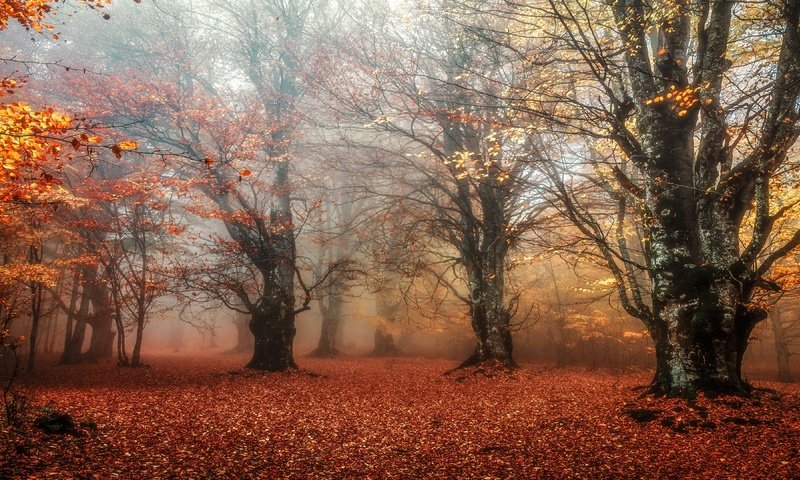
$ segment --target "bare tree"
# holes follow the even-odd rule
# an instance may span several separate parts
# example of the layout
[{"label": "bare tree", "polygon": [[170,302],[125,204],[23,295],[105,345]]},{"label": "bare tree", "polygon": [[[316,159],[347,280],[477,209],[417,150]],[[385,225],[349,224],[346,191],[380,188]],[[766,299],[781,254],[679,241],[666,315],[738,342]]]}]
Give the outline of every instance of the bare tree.
[{"label": "bare tree", "polygon": [[420,7],[416,18],[400,25],[388,4],[364,13],[371,23],[363,25],[337,47],[345,53],[337,62],[343,69],[326,85],[334,107],[353,122],[367,123],[370,130],[384,133],[369,145],[361,132],[355,131],[351,140],[375,151],[371,163],[358,165],[373,171],[373,181],[362,189],[384,199],[386,212],[393,210],[412,219],[404,224],[415,231],[420,240],[413,248],[426,249],[430,255],[425,261],[448,271],[457,280],[450,292],[466,304],[476,338],[475,352],[460,365],[464,367],[491,360],[507,366],[514,366],[510,325],[517,303],[507,297],[507,260],[510,250],[533,228],[542,210],[534,206],[528,183],[535,171],[517,158],[519,136],[501,92],[520,75],[531,73],[516,70],[497,42],[486,40],[484,23],[498,21],[444,0]]},{"label": "bare tree", "polygon": [[[175,154],[170,174],[175,178],[188,181],[210,201],[210,205],[196,205],[195,213],[219,219],[232,243],[220,242],[235,251],[254,284],[240,290],[241,282],[231,282],[225,302],[233,295],[238,308],[250,315],[250,330],[255,338],[253,356],[247,367],[275,371],[296,367],[292,351],[295,315],[310,308],[310,288],[298,274],[296,238],[299,231],[292,207],[299,194],[292,176],[301,121],[300,102],[304,95],[304,69],[313,62],[313,34],[328,17],[329,4],[322,1],[287,2],[279,0],[255,0],[243,2],[212,2],[198,6],[184,5],[169,12],[153,11],[147,22],[130,25],[128,30],[98,44],[98,60],[118,72],[148,72],[144,75],[131,74],[127,85],[136,85],[128,95],[117,95],[117,86],[101,78],[96,80],[85,100],[107,112],[106,123],[125,124],[124,134]],[[296,300],[296,290],[304,291],[300,305]]]}]

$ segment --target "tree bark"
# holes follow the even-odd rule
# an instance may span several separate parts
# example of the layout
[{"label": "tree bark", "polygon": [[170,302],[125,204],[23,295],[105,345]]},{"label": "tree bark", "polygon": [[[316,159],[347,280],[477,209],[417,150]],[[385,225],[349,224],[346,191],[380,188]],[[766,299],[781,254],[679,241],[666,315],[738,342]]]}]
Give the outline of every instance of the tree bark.
[{"label": "tree bark", "polygon": [[[296,252],[290,194],[289,175],[289,160],[280,160],[276,166],[276,175],[274,185],[276,192],[276,204],[270,215],[270,224],[274,230],[271,236],[271,248],[267,258],[254,257],[254,263],[258,264],[264,278],[264,293],[252,313],[250,325],[250,329],[254,336],[254,354],[247,368],[271,371],[282,371],[297,368],[293,355],[293,344],[296,331],[295,324],[295,270]],[[283,138],[276,138],[277,143],[283,143]]]},{"label": "tree bark", "polygon": [[96,362],[102,359],[110,359],[113,355],[113,348],[115,333],[112,329],[113,323],[112,311],[113,311],[108,287],[103,283],[99,281],[94,283],[92,287],[85,291],[90,297],[93,308],[93,314],[87,318],[87,322],[92,328],[89,347],[88,351],[82,354],[83,359],[92,362]]},{"label": "tree bark", "polygon": [[[482,362],[493,361],[508,367],[516,366],[513,357],[513,344],[510,327],[510,314],[505,299],[505,277],[506,257],[508,245],[504,233],[505,229],[503,191],[489,183],[478,187],[483,211],[482,236],[479,243],[477,239],[466,240],[462,243],[461,257],[469,278],[469,297],[471,325],[477,341],[475,351],[458,368],[468,367]],[[476,252],[475,245],[479,245]]]},{"label": "tree bark", "polygon": [[751,287],[747,285],[746,277],[730,267],[739,259],[738,229],[734,227],[738,210],[731,200],[698,198],[693,188],[675,188],[674,185],[694,185],[694,149],[691,130],[682,121],[646,116],[643,126],[645,148],[649,159],[645,203],[653,215],[649,220],[649,238],[645,246],[651,266],[653,317],[645,321],[656,346],[657,367],[651,391],[675,396],[692,397],[700,390],[710,393],[745,393],[749,388],[741,378],[741,363],[753,326],[763,318],[763,311],[748,309]]},{"label": "tree bark", "polygon": [[141,359],[141,352],[143,340],[143,333],[146,320],[146,312],[143,308],[139,310],[136,322],[136,333],[134,345],[132,352],[130,365],[133,367],[137,367],[142,366]]},{"label": "tree bark", "polygon": [[31,301],[31,327],[29,339],[29,351],[27,368],[27,372],[29,373],[33,372],[35,364],[35,357],[37,346],[37,337],[39,329],[39,325],[41,316],[42,296],[42,285],[37,282],[31,285],[31,290],[32,294]]},{"label": "tree bark", "polygon": [[471,303],[470,307],[471,325],[477,341],[473,354],[460,364],[458,368],[462,368],[489,361],[496,361],[505,366],[514,367],[515,363],[512,356],[513,346],[510,328],[510,319],[505,305],[502,272],[481,275],[482,272],[471,272],[470,285],[471,289],[470,296]]},{"label": "tree bark", "polygon": [[252,314],[249,326],[254,338],[254,344],[253,355],[246,368],[276,372],[288,370],[297,368],[293,355],[293,342],[296,331],[294,321],[295,315],[293,297],[276,295],[271,297],[263,297],[257,307]]},{"label": "tree bark", "polygon": [[76,316],[76,323],[67,347],[62,357],[62,363],[67,364],[78,364],[81,360],[81,352],[85,337],[85,333],[88,320],[91,296],[89,292],[92,283],[96,281],[97,272],[97,268],[83,268],[81,283],[82,289],[80,304]]},{"label": "tree bark", "polygon": [[64,344],[61,362],[66,363],[65,358],[70,348],[71,341],[73,334],[73,323],[77,314],[76,309],[80,291],[80,285],[81,273],[80,269],[76,269],[73,275],[73,279],[69,305],[67,315],[65,330]]}]

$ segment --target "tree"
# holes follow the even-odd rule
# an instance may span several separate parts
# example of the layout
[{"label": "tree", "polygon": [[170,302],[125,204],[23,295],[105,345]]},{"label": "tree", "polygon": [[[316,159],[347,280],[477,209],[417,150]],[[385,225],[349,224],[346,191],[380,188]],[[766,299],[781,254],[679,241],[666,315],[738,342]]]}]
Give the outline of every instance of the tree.
[{"label": "tree", "polygon": [[[782,382],[792,382],[794,378],[791,371],[791,356],[797,353],[792,351],[800,337],[800,322],[797,315],[796,310],[786,307],[779,303],[770,310],[770,323],[774,339],[776,358],[778,370],[778,379]],[[787,314],[791,314],[791,317],[786,318]]]},{"label": "tree", "polygon": [[309,355],[324,358],[342,355],[336,345],[337,337],[340,332],[345,301],[345,294],[349,287],[350,268],[345,269],[345,264],[351,263],[355,250],[352,228],[354,221],[354,200],[350,192],[342,191],[330,184],[323,197],[324,201],[321,207],[323,219],[319,234],[320,238],[314,247],[318,249],[318,260],[314,270],[315,277],[320,278],[328,272],[332,265],[339,265],[340,273],[347,274],[334,276],[320,288],[317,301],[322,318],[318,345]]},{"label": "tree", "polygon": [[[294,147],[301,118],[300,101],[303,97],[304,62],[311,63],[312,34],[327,17],[327,3],[317,1],[289,2],[271,1],[213,2],[199,10],[177,9],[173,16],[153,11],[151,25],[137,24],[98,42],[96,62],[107,62],[109,68],[128,77],[123,84],[115,78],[81,78],[77,88],[92,117],[127,126],[126,133],[148,144],[172,150],[174,176],[183,180],[207,199],[186,207],[195,215],[222,222],[226,236],[206,235],[206,245],[221,258],[236,258],[221,271],[205,268],[193,269],[192,285],[226,287],[212,294],[216,300],[250,315],[250,329],[255,338],[253,355],[248,367],[274,371],[296,368],[292,350],[295,315],[310,308],[311,291],[317,284],[307,285],[298,273],[296,237],[300,232],[295,225],[293,206],[298,194],[292,177],[295,166]],[[296,301],[296,290],[302,290],[302,304]],[[155,39],[151,44],[142,46],[141,38]]]},{"label": "tree", "polygon": [[[99,209],[104,226],[100,228],[107,233],[96,249],[100,263],[104,266],[108,284],[102,288],[108,306],[114,305],[113,315],[110,311],[98,312],[96,305],[94,316],[103,318],[107,324],[106,329],[110,328],[112,316],[117,322],[118,356],[121,365],[137,367],[141,365],[141,353],[145,326],[158,299],[166,294],[165,267],[165,257],[170,253],[169,240],[170,233],[181,231],[170,212],[171,197],[175,195],[168,180],[142,162],[128,162],[128,165],[117,165],[113,172],[105,172],[103,180],[95,182],[85,181],[83,187],[88,198],[92,198]],[[125,326],[133,327],[135,338],[130,360],[125,351]],[[108,350],[110,354],[112,335],[108,340]]]},{"label": "tree", "polygon": [[[7,224],[19,221],[13,217],[29,206],[39,210],[30,226],[41,233],[27,245],[27,263],[15,269],[10,268],[5,271],[17,280],[28,283],[32,296],[31,308],[32,322],[30,355],[28,369],[33,368],[44,289],[53,282],[41,280],[46,269],[42,269],[44,243],[42,239],[57,231],[49,223],[55,216],[48,209],[56,210],[60,206],[75,203],[75,199],[62,185],[64,165],[77,157],[76,152],[83,149],[90,157],[95,147],[107,148],[118,154],[122,150],[120,145],[94,145],[102,143],[101,138],[87,134],[88,123],[74,118],[51,107],[34,107],[26,100],[0,104],[0,151],[3,157],[0,172],[0,201],[4,206],[0,220]],[[11,18],[27,29],[41,33],[54,31],[54,25],[47,20],[56,13],[55,5],[60,2],[49,0],[7,1],[0,5],[0,30],[5,30]],[[0,97],[14,95],[21,99],[32,95],[18,78],[0,77]],[[36,64],[70,70],[59,62],[49,63],[13,58],[4,59],[4,61],[30,67]],[[89,0],[81,3],[90,9],[99,9],[109,4],[110,0]],[[12,259],[10,255],[4,255],[4,263],[8,264]],[[13,235],[18,235],[21,229],[8,229]],[[39,272],[33,280],[30,273],[38,268]],[[48,276],[56,275],[55,270],[51,269]],[[51,34],[55,40],[58,34]],[[6,324],[12,319],[9,315]],[[106,13],[103,18],[110,18]]]},{"label": "tree", "polygon": [[[464,367],[487,361],[513,366],[511,320],[516,308],[515,299],[507,297],[508,256],[524,234],[534,229],[542,210],[533,205],[527,186],[536,172],[517,157],[523,137],[501,93],[512,83],[534,73],[520,68],[485,32],[503,36],[504,21],[449,1],[421,3],[418,16],[402,25],[389,6],[378,7],[390,13],[366,13],[376,23],[358,30],[338,47],[349,54],[337,62],[340,66],[339,75],[331,77],[327,89],[341,111],[385,135],[370,146],[354,134],[352,142],[377,150],[373,161],[365,167],[373,171],[374,182],[361,187],[414,218],[406,223],[422,238],[416,248],[430,245],[428,262],[451,271],[458,285],[451,290],[467,307],[476,340],[474,353],[460,365]],[[381,39],[373,35],[374,30],[386,33]]]},{"label": "tree", "polygon": [[[604,4],[552,0],[534,16],[554,21],[553,38],[559,38],[567,56],[577,61],[554,74],[564,76],[562,109],[548,116],[559,132],[576,134],[594,141],[571,145],[577,155],[562,155],[559,172],[553,172],[554,194],[560,198],[562,212],[595,247],[616,279],[619,296],[626,311],[644,322],[655,344],[657,364],[651,392],[692,397],[697,391],[743,393],[749,389],[741,377],[742,360],[753,328],[767,316],[763,304],[754,299],[778,287],[768,278],[773,265],[800,245],[800,230],[770,252],[764,252],[777,221],[788,209],[775,207],[769,182],[787,166],[787,155],[797,139],[800,90],[800,1],[786,0],[762,8],[738,2],[645,2],[620,0]],[[633,223],[640,231],[641,247],[627,244]]]}]

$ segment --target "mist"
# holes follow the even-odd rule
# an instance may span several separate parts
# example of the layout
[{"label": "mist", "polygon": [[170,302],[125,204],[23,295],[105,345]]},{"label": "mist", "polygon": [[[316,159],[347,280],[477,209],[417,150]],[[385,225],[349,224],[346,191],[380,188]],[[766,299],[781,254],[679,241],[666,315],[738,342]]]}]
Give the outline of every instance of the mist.
[{"label": "mist", "polygon": [[[46,0],[0,4],[0,371],[4,394],[0,477],[245,478],[700,478],[797,478],[800,359],[798,140],[800,136],[800,7],[796,0],[763,3],[456,0],[90,0],[79,2]],[[769,459],[742,453],[770,448]]]}]

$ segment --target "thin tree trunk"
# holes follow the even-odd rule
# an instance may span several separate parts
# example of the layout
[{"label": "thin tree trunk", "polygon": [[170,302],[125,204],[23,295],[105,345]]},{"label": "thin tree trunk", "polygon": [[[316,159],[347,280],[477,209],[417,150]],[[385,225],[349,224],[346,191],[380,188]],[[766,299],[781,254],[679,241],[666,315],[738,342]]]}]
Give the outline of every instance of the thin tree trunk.
[{"label": "thin tree trunk", "polygon": [[125,338],[125,331],[120,306],[115,302],[115,313],[114,317],[117,333],[116,337],[117,339],[117,352],[118,364],[121,366],[130,366],[130,361],[126,351]]},{"label": "thin tree trunk", "polygon": [[76,314],[77,301],[79,296],[81,274],[80,269],[76,269],[73,275],[73,280],[69,306],[67,316],[65,329],[64,344],[61,361],[63,363],[68,363],[66,359],[70,346],[73,333],[73,324]]},{"label": "thin tree trunk", "polygon": [[47,341],[45,345],[45,352],[49,354],[54,352],[55,346],[55,340],[57,331],[59,316],[59,310],[57,306],[53,311],[51,318],[50,327],[48,334]]},{"label": "thin tree trunk", "polygon": [[773,331],[776,351],[778,372],[778,379],[782,382],[793,382],[790,365],[790,352],[782,321],[782,308],[776,305],[771,312],[771,323]]},{"label": "thin tree trunk", "polygon": [[321,358],[332,358],[342,355],[336,346],[337,335],[338,336],[343,303],[338,293],[334,291],[327,294],[328,302],[326,306],[321,305],[320,309],[322,313],[321,331],[317,348],[309,356]]},{"label": "thin tree trunk", "polygon": [[39,349],[40,353],[49,353],[47,349],[50,340],[52,327],[54,323],[53,320],[54,315],[45,315],[43,324],[41,325],[41,329],[43,333]]},{"label": "thin tree trunk", "polygon": [[[30,285],[31,295],[31,328],[29,338],[29,355],[27,369],[29,373],[34,371],[35,357],[37,346],[37,340],[41,315],[43,285],[37,281],[33,281]],[[38,246],[33,244],[29,246],[28,261],[32,264],[41,264],[43,259],[41,245]]]},{"label": "thin tree trunk", "polygon": [[131,357],[130,366],[137,367],[141,366],[141,353],[146,316],[144,310],[141,309],[137,318],[136,325],[136,334],[134,346]]},{"label": "thin tree trunk", "polygon": [[27,368],[27,372],[29,373],[33,372],[35,364],[35,357],[37,346],[37,339],[41,314],[42,292],[42,286],[37,282],[31,285],[32,294],[31,327],[29,339],[29,354]]},{"label": "thin tree trunk", "polygon": [[69,364],[78,364],[81,360],[81,353],[85,337],[86,326],[89,320],[89,308],[92,295],[90,291],[92,287],[92,283],[97,280],[97,271],[96,267],[84,269],[82,276],[82,294],[75,327],[72,334],[68,347],[65,351],[62,359],[62,363]]}]

